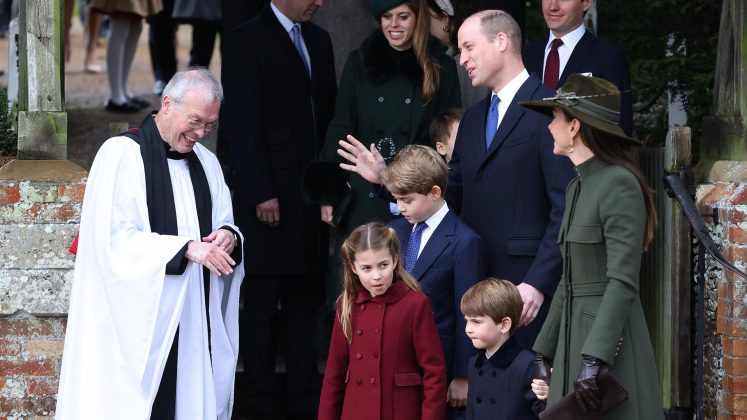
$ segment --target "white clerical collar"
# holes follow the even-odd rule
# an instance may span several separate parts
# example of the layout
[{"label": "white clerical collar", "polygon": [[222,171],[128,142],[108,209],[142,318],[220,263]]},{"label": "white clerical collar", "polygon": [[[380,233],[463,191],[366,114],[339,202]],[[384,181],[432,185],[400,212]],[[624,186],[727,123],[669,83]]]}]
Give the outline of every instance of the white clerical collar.
[{"label": "white clerical collar", "polygon": [[278,20],[288,33],[290,33],[294,24],[294,22],[284,15],[276,6],[273,0],[270,4],[272,9]]},{"label": "white clerical collar", "polygon": [[529,75],[526,69],[524,69],[508,83],[498,92],[493,92],[493,95],[497,95],[499,97],[501,105],[505,105],[507,107],[511,102],[518,91],[524,83],[529,77]]},{"label": "white clerical collar", "polygon": [[[585,33],[586,29],[582,22],[582,24],[579,27],[572,31],[559,38],[563,41],[563,45],[569,48],[570,51],[573,51],[578,42],[579,42]],[[546,43],[545,52],[549,52],[553,40],[557,37],[550,31],[547,44]]]}]

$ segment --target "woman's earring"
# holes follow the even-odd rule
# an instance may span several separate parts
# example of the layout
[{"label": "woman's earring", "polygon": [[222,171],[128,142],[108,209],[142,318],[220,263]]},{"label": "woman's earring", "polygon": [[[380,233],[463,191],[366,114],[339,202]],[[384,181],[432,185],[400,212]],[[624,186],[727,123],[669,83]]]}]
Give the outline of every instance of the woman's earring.
[{"label": "woman's earring", "polygon": [[569,145],[568,144],[567,153],[569,153],[570,154],[574,152],[573,142],[572,138]]},{"label": "woman's earring", "polygon": [[447,24],[446,26],[445,24],[442,28],[443,31],[448,33],[449,32]]}]

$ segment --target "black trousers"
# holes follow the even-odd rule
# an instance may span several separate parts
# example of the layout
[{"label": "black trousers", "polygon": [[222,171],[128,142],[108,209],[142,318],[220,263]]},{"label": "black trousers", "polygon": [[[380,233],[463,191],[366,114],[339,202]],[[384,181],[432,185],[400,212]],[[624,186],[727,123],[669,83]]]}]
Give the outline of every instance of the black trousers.
[{"label": "black trousers", "polygon": [[193,28],[192,35],[192,49],[191,47],[189,66],[209,67],[212,57],[216,40],[216,36],[220,33],[222,25],[221,22],[214,22],[202,20],[195,20],[192,24]]},{"label": "black trousers", "polygon": [[[288,415],[316,415],[320,391],[321,379],[317,366],[317,353],[314,349],[317,321],[322,302],[323,282],[321,275],[247,277],[242,285],[244,300],[240,321],[240,345],[244,366],[246,404],[248,412],[258,415],[279,415],[283,412]],[[277,352],[283,353],[285,364],[285,377],[284,386],[279,383],[275,370]]]},{"label": "black trousers", "polygon": [[155,80],[167,82],[171,79],[176,72],[177,66],[175,39],[175,33],[177,29],[177,25],[173,21],[171,17],[175,0],[163,0],[164,9],[159,13],[148,18],[149,28],[149,45],[152,68]]}]

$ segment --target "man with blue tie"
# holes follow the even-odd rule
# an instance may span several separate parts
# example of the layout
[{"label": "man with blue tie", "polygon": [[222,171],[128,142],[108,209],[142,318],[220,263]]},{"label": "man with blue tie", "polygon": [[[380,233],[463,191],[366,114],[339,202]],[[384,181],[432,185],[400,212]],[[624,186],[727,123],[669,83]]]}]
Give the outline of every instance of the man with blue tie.
[{"label": "man with blue tie", "polygon": [[[467,71],[473,85],[491,87],[493,95],[467,109],[459,127],[449,168],[446,202],[483,240],[487,276],[507,279],[516,284],[524,302],[520,326],[515,335],[524,348],[530,349],[545,319],[551,298],[561,278],[562,262],[557,242],[564,206],[565,188],[574,175],[571,163],[553,154],[553,139],[548,129],[550,118],[518,106],[517,102],[556,96],[553,92],[524,69],[520,50],[521,34],[517,22],[508,14],[499,10],[487,10],[471,15],[460,27],[458,35],[461,58],[460,63]],[[341,142],[338,153],[350,163],[340,167],[357,173],[370,182],[380,184],[385,161],[372,145],[370,149],[356,140],[348,138],[349,143]]]},{"label": "man with blue tie", "polygon": [[561,258],[557,243],[557,235],[563,212],[565,187],[573,176],[572,165],[553,155],[553,140],[547,127],[550,119],[538,113],[525,110],[517,105],[518,101],[555,96],[554,92],[528,74],[522,62],[520,29],[512,17],[503,11],[490,10],[480,12],[468,18],[459,29],[460,64],[465,67],[473,84],[492,88],[492,95],[467,110],[460,125],[449,172],[447,199],[464,221],[482,237],[486,252],[487,275],[510,280],[517,285],[525,304],[520,322],[521,327],[515,334],[522,346],[530,349],[544,320],[552,296],[561,277]]},{"label": "man with blue tie", "polygon": [[[333,113],[336,94],[336,79],[331,41],[328,33],[309,21],[324,1],[320,0],[273,0],[254,17],[240,25],[229,34],[232,53],[224,55],[223,81],[226,94],[222,122],[233,165],[234,216],[247,239],[244,243],[247,273],[243,287],[244,303],[241,315],[241,351],[243,356],[246,384],[244,401],[253,419],[314,419],[319,397],[320,381],[313,344],[316,336],[316,319],[324,294],[323,270],[326,259],[326,230],[319,218],[319,209],[305,202],[301,189],[301,176],[307,164],[317,158]],[[286,371],[283,389],[275,378],[275,358],[276,336],[283,351]]]},{"label": "man with blue tie", "polygon": [[621,93],[620,126],[630,136],[633,122],[630,72],[627,58],[623,50],[598,38],[583,25],[584,16],[592,5],[593,0],[542,0],[542,13],[549,31],[549,36],[545,36],[535,42],[526,45],[523,49],[523,58],[528,71],[542,78],[544,84],[552,89],[562,87],[571,73],[589,73],[593,76],[606,79],[618,87]]}]

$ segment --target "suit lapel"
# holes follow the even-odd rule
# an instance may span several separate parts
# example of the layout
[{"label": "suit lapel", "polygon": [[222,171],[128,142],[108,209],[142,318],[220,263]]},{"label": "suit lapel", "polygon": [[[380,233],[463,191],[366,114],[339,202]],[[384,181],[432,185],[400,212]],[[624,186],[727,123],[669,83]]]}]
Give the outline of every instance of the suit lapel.
[{"label": "suit lapel", "polygon": [[[289,34],[277,18],[269,5],[260,12],[260,15],[265,22],[265,26],[269,29],[268,38],[276,40],[277,46],[280,55],[285,55],[291,57],[295,57],[291,60],[295,63],[295,71],[305,74],[308,81],[309,77],[304,64]],[[310,56],[312,56],[311,49],[306,42],[306,46]],[[305,34],[302,24],[302,34]]]},{"label": "suit lapel", "polygon": [[581,66],[586,60],[592,49],[592,45],[596,42],[596,39],[592,33],[586,30],[584,34],[575,47],[568,61],[558,82],[558,87],[562,87],[566,81],[570,74],[581,72]]},{"label": "suit lapel", "polygon": [[430,237],[417,260],[412,272],[412,274],[416,279],[420,280],[423,275],[434,263],[443,252],[449,245],[454,235],[456,217],[450,210]]},{"label": "suit lapel", "polygon": [[534,77],[530,76],[522,85],[515,95],[507,109],[506,114],[500,124],[490,147],[484,157],[480,162],[480,166],[484,165],[487,160],[499,149],[513,131],[525,113],[525,108],[518,106],[516,102],[520,101],[530,99],[533,92],[538,87],[539,83]]}]

